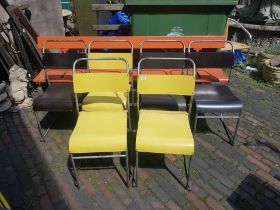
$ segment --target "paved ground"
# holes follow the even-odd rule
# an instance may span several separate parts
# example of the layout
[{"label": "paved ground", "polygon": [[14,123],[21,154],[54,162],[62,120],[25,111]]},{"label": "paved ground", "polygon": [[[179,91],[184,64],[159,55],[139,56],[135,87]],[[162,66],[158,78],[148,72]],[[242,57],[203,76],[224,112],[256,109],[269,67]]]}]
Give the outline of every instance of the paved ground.
[{"label": "paved ground", "polygon": [[[269,87],[250,78],[247,74],[236,72],[231,84],[231,88],[244,103],[244,112],[240,124],[240,128],[235,146],[231,146],[225,141],[226,137],[221,124],[217,119],[199,123],[199,132],[196,139],[195,155],[191,172],[192,186],[192,192],[185,191],[175,177],[184,183],[183,159],[174,155],[165,155],[165,162],[162,155],[145,155],[140,157],[139,184],[138,188],[127,189],[115,168],[108,169],[80,170],[79,175],[81,183],[81,189],[77,191],[67,165],[68,161],[68,140],[74,125],[72,114],[55,114],[58,119],[48,136],[45,143],[40,143],[39,135],[35,125],[35,118],[31,111],[26,110],[16,114],[7,114],[0,117],[0,189],[14,209],[172,209],[212,209],[216,210],[229,209],[268,209],[275,210],[280,209],[280,99],[280,89],[276,87]],[[125,174],[121,163],[114,161],[116,167],[121,175]],[[112,166],[112,162],[99,162],[98,166]],[[45,117],[44,122],[48,121],[54,114]],[[234,121],[229,121],[231,130],[234,126]],[[96,162],[91,164],[96,166]]]}]

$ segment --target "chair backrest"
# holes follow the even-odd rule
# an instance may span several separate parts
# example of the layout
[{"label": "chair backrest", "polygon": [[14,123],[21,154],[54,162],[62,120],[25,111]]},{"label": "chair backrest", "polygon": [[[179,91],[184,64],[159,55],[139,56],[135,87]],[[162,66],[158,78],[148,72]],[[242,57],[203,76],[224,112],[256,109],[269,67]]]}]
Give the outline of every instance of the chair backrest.
[{"label": "chair backrest", "polygon": [[[88,67],[89,69],[108,70],[122,70],[126,69],[126,64],[124,63],[120,60],[116,60],[109,62],[105,62],[101,60],[95,59],[92,58],[115,58],[114,57],[118,58],[122,58],[126,60],[129,66],[129,68],[133,68],[133,45],[130,41],[126,40],[94,40],[89,43],[88,48],[88,57],[93,59],[88,61]],[[130,52],[126,53],[122,52],[91,52],[92,47],[95,42],[104,42],[108,43],[108,50],[110,47],[110,41],[111,43],[120,42],[127,42],[130,46]]]},{"label": "chair backrest", "polygon": [[[42,54],[43,52],[43,67],[49,69],[72,69],[72,68],[74,61],[80,58],[85,58],[86,56],[87,48],[86,44],[84,40],[46,40],[43,45]],[[47,48],[47,44],[52,43],[54,42],[67,42],[65,43],[78,42],[84,44],[84,51],[83,53],[73,52],[69,52],[65,53],[61,52],[62,53],[58,53],[44,52]],[[86,64],[81,63],[78,67],[83,69],[86,68]]]},{"label": "chair backrest", "polygon": [[[68,53],[44,53],[43,56],[43,65],[45,69],[72,69],[74,61],[80,58],[86,58],[86,54],[84,53],[75,53],[72,52]],[[87,67],[86,63],[82,62],[78,64],[77,68],[82,69],[86,69]]]},{"label": "chair backrest", "polygon": [[[129,68],[128,63],[125,59],[113,57],[114,58],[81,58],[75,61],[73,65],[73,84],[75,96],[75,100],[77,113],[79,113],[79,106],[77,94],[79,93],[98,92],[129,92],[131,88],[130,82],[132,74]],[[118,60],[124,62],[126,66],[126,72],[124,73],[113,72],[91,73],[76,73],[76,67],[79,62],[87,62],[90,60],[95,60],[104,61],[108,62]],[[129,100],[129,93],[128,96],[128,102]]]},{"label": "chair backrest", "polygon": [[[177,95],[192,96],[194,95],[195,81],[196,68],[195,64],[191,59],[187,58],[175,58],[155,57],[147,57],[149,58],[144,58],[139,61],[138,65],[138,69],[137,90],[138,94],[160,94]],[[193,75],[162,75],[142,74],[142,63],[150,60],[156,60],[160,61],[165,60],[182,60],[191,62],[193,67]]]},{"label": "chair backrest", "polygon": [[[196,64],[197,69],[198,68],[232,68],[234,65],[234,51],[232,43],[228,41],[224,40],[194,40],[189,43],[188,48],[188,53],[187,57],[192,59]],[[227,43],[231,46],[232,50],[231,51],[213,52],[191,52],[191,47],[193,43],[197,43],[200,42],[207,43],[216,42],[220,42]]]},{"label": "chair backrest", "polygon": [[43,45],[42,52],[44,54],[47,47],[48,42],[49,43],[58,42],[63,42],[67,43],[70,42],[68,43],[75,42],[79,42],[83,44],[84,46],[84,47],[83,49],[85,54],[87,51],[87,46],[84,40],[69,40],[71,39],[67,40],[66,39],[64,40],[53,40],[49,39],[51,40],[46,40]]},{"label": "chair backrest", "polygon": [[[185,58],[185,52],[186,50],[184,42],[180,40],[143,40],[140,44],[140,59],[148,57],[159,57],[178,58]],[[142,68],[151,69],[180,69],[185,67],[185,60],[163,60],[159,63],[158,60],[151,60],[148,62],[146,62],[142,64]],[[178,48],[176,52],[172,51],[168,51],[161,48],[160,49],[160,44],[158,49],[156,49],[144,51],[144,47],[145,43],[152,43],[154,42],[161,44],[159,43],[171,42],[176,43],[180,43],[182,46],[182,48]]]}]

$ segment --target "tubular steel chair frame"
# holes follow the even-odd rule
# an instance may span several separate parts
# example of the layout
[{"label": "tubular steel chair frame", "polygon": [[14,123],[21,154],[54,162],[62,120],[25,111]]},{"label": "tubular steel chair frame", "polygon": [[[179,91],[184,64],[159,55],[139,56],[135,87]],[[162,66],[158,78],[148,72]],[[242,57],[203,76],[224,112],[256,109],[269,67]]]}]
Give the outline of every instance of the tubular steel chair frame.
[{"label": "tubular steel chair frame", "polygon": [[[131,62],[133,62],[133,58],[134,46],[132,42],[128,40],[94,40],[90,41],[88,45],[88,49],[87,53],[89,54],[93,53],[91,52],[92,46],[95,43],[121,43],[125,42],[129,44],[130,46],[130,48],[131,60],[132,58]],[[106,54],[110,53],[111,55],[109,56],[113,56],[113,54],[116,54],[116,57],[120,57],[118,55],[118,53],[114,52],[113,53],[107,52],[101,52],[105,54]],[[133,93],[134,86],[133,85],[133,77],[131,80],[131,89]],[[131,65],[130,67],[128,62],[128,66],[131,71],[133,68],[133,63],[132,66]],[[134,94],[132,93],[132,102],[134,102]],[[111,48],[109,47],[108,47],[109,49]]]},{"label": "tubular steel chair frame", "polygon": [[158,43],[162,42],[166,42],[181,43],[183,47],[183,49],[182,47],[184,53],[186,53],[186,48],[184,42],[180,40],[143,40],[140,44],[140,54],[144,53],[143,52],[143,47],[144,43],[151,42],[158,42]]},{"label": "tubular steel chair frame", "polygon": [[[209,43],[214,42],[218,43],[216,42],[221,43],[227,43],[231,46],[232,50],[232,53],[234,53],[234,49],[233,45],[230,41],[222,40],[193,40],[189,42],[188,47],[188,54],[192,53],[191,52],[191,45],[194,43]],[[231,76],[232,72],[232,68],[230,68],[230,71],[228,77],[229,77],[228,82],[229,84]]]},{"label": "tubular steel chair frame", "polygon": [[[138,76],[142,75],[141,74],[142,69],[141,68],[141,63],[145,61],[146,60],[183,60],[191,62],[193,66],[193,76],[195,79],[196,73],[196,66],[192,59],[186,58],[174,58],[154,57],[147,57],[142,59],[141,59],[138,64],[137,71],[138,69]],[[190,179],[191,165],[192,155],[189,155],[189,160],[187,164],[186,156],[188,155],[183,155],[184,159],[184,165],[186,177],[187,180],[185,188],[190,191],[191,189],[190,183]],[[139,159],[138,154],[139,156],[139,152],[136,151],[136,155],[135,166],[133,176],[134,181],[136,188],[138,184],[138,173]],[[137,113],[139,116],[140,106],[139,102],[140,104],[139,95],[137,91]],[[193,98],[193,96],[192,95],[189,104],[189,112],[188,110],[189,115],[189,119],[190,119],[190,115]]]},{"label": "tubular steel chair frame", "polygon": [[[140,59],[147,57],[160,57],[181,58],[186,58],[186,50],[185,43],[180,40],[168,40],[148,39],[144,40],[140,43]],[[160,109],[176,109],[176,106],[179,111],[186,111],[186,105],[185,100],[183,96],[175,96],[167,95],[163,96],[152,95],[148,96],[143,96],[142,101],[147,107],[151,106],[152,107],[156,107]],[[181,69],[181,74],[184,74],[184,70],[187,69],[188,70],[183,60],[179,63],[175,61],[171,62],[167,60],[161,63],[153,62],[149,62],[148,66],[141,66],[144,68],[151,69],[152,71],[163,70],[163,71],[171,69]],[[145,43],[178,43],[183,46],[174,49],[178,50],[182,50],[182,52],[169,52],[171,51],[166,52],[158,51],[166,48],[155,47],[152,52],[150,51],[145,52],[144,48]],[[164,104],[164,108],[160,106]]]},{"label": "tubular steel chair frame", "polygon": [[[227,133],[231,144],[234,145],[234,140],[235,140],[238,129],[239,124],[242,112],[242,109],[241,112],[236,115],[223,115],[223,113],[221,113],[218,115],[205,115],[207,112],[203,113],[204,115],[198,115],[200,114],[196,111],[195,115],[194,126],[193,130],[194,134],[196,134],[197,120],[200,119],[220,119]],[[194,40],[190,42],[188,46],[188,53],[191,53],[191,46],[193,43],[202,42],[208,43],[209,42],[222,42],[227,43],[231,46],[232,50],[231,50],[234,55],[234,48],[231,42],[230,41],[222,40]],[[225,124],[224,119],[237,119],[237,122],[235,128],[235,130],[232,135],[232,133],[229,129]],[[232,73],[232,68],[230,68],[229,78],[228,82],[229,84],[230,80]]]},{"label": "tubular steel chair frame", "polygon": [[121,42],[126,42],[130,45],[131,49],[131,54],[133,54],[134,47],[132,43],[133,42],[131,42],[128,40],[92,40],[88,45],[88,49],[87,53],[91,53],[91,47],[93,43],[107,43],[114,42],[112,43]]},{"label": "tubular steel chair frame", "polygon": [[[75,164],[75,160],[91,159],[106,158],[126,158],[126,183],[129,188],[129,176],[130,172],[129,165],[128,152],[128,148],[125,154],[101,155],[96,156],[94,155],[82,156],[80,157],[76,156],[75,158],[75,155],[70,153],[70,158],[73,168],[73,172],[76,186],[79,188],[79,184],[78,180],[77,171]],[[81,61],[98,60],[108,60],[119,60],[123,61],[126,65],[127,74],[132,78],[132,74],[129,68],[128,63],[125,59],[121,58],[113,57],[111,58],[82,58],[75,61],[73,65],[73,77],[76,72],[76,67],[77,63]],[[128,121],[128,133],[130,133],[131,129],[131,124],[129,100],[129,92],[128,95],[127,105]],[[78,97],[76,93],[75,94],[74,92],[77,115],[77,119],[79,115],[79,106]]]},{"label": "tubular steel chair frame", "polygon": [[[48,133],[55,122],[56,119],[53,120],[50,124],[45,132],[44,133],[40,123],[39,117],[37,113],[37,111],[33,111],[35,116],[37,126],[43,142],[45,141],[45,138]],[[84,44],[85,48],[85,54],[87,51],[87,46],[84,40],[55,40],[49,39],[51,40],[46,40],[43,45],[42,52],[44,56],[46,48],[46,47],[48,43],[55,42],[80,42]],[[48,84],[48,85],[52,85],[51,84],[49,80],[48,74],[48,70],[44,68],[43,68],[45,73],[45,77]]]}]

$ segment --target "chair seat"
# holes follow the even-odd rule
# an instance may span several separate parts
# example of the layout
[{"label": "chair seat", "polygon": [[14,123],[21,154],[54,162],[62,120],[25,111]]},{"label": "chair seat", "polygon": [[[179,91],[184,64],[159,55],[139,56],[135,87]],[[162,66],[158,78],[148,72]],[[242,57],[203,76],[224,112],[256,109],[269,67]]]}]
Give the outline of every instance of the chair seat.
[{"label": "chair seat", "polygon": [[85,98],[83,101],[82,108],[83,111],[89,111],[87,112],[93,111],[112,110],[117,111],[121,111],[126,109],[127,103],[127,93],[125,92],[107,92],[103,93],[89,93]]},{"label": "chair seat", "polygon": [[141,152],[163,153],[168,154],[175,154],[192,155],[194,152],[194,141],[192,133],[189,124],[188,114],[185,112],[170,111],[148,110],[140,110],[139,117],[138,127],[136,139],[136,151]]},{"label": "chair seat", "polygon": [[174,111],[186,111],[187,109],[187,104],[185,99],[184,96],[172,95],[157,95],[154,94],[150,95],[142,95],[141,98],[141,108],[146,109],[151,109],[155,110],[156,109]]},{"label": "chair seat", "polygon": [[98,112],[80,112],[75,128],[70,138],[69,147],[69,152],[73,154],[84,153],[107,152],[119,152],[127,150],[127,115],[126,111],[100,111]]},{"label": "chair seat", "polygon": [[59,112],[63,111],[67,112],[69,111],[73,111],[74,106],[74,102],[73,85],[69,83],[54,83],[49,86],[43,93],[34,99],[33,106],[33,110],[36,111],[59,111]]},{"label": "chair seat", "polygon": [[197,111],[197,113],[227,113],[225,112],[232,113],[241,113],[243,108],[243,104],[242,103],[232,92],[229,87],[225,85],[213,84],[203,84],[199,85],[196,85],[194,99]]}]

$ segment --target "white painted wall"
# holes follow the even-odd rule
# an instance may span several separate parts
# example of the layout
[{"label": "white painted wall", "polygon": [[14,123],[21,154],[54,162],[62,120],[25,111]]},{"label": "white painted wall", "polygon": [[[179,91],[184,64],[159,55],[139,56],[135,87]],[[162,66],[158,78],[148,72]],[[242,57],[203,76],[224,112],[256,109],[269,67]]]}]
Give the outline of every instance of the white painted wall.
[{"label": "white painted wall", "polygon": [[[62,9],[60,0],[8,0],[9,3],[18,6],[25,4],[29,4],[31,6],[27,9],[29,9],[31,13],[31,24],[39,35],[64,35],[64,30],[62,14]],[[7,20],[8,16],[7,15],[1,6],[0,7],[0,18],[3,20]]]}]

